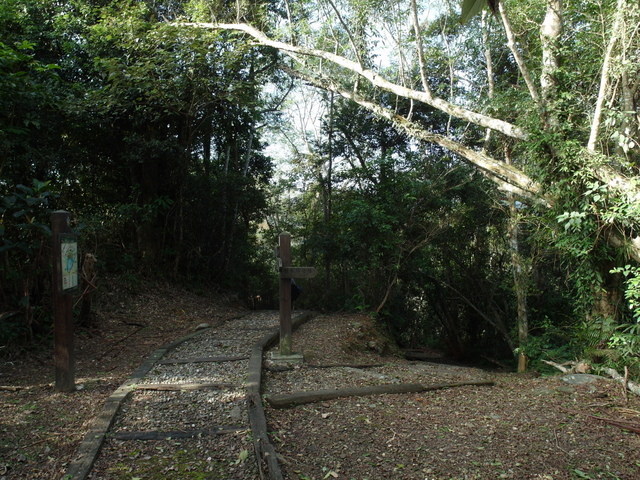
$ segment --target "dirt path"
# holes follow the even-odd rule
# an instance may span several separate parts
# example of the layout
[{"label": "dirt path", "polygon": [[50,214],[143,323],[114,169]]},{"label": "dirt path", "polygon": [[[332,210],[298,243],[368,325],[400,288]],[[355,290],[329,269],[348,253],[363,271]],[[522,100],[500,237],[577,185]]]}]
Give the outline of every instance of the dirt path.
[{"label": "dirt path", "polygon": [[[265,406],[269,431],[285,480],[387,480],[490,480],[497,479],[538,480],[611,479],[634,480],[640,479],[640,436],[594,418],[599,417],[640,422],[640,400],[632,395],[627,402],[619,385],[604,378],[587,385],[569,386],[558,376],[537,378],[452,365],[407,361],[375,327],[373,319],[362,315],[331,315],[315,318],[294,334],[293,350],[304,354],[304,364],[294,368],[276,368],[268,362],[261,386],[266,395],[337,388],[406,383],[427,384],[482,380],[495,381],[495,387],[464,387],[430,392],[339,398],[282,410]],[[95,328],[79,331],[76,337],[78,356],[77,391],[72,394],[58,394],[51,390],[52,368],[48,352],[25,352],[1,362],[0,385],[16,388],[0,390],[0,480],[61,480],[83,439],[102,410],[106,400],[145,359],[160,346],[194,331],[201,322],[217,325],[242,313],[226,298],[203,297],[170,288],[159,288],[122,300],[115,295],[101,311]],[[92,479],[255,479],[257,474],[240,390],[247,384],[245,351],[239,348],[240,340],[249,344],[263,332],[236,325],[235,334],[223,328],[192,350],[185,344],[166,359],[210,359],[206,361],[157,365],[125,404],[112,435],[108,438]],[[177,391],[161,389],[176,384],[208,383],[210,388]],[[169,408],[174,401],[183,402],[180,409]],[[157,440],[141,440],[140,435],[153,435]]]},{"label": "dirt path", "polygon": [[416,393],[340,398],[283,409],[266,408],[266,412],[275,448],[280,455],[285,480],[353,479],[358,480],[493,480],[500,479],[529,480],[640,479],[640,435],[603,422],[594,417],[611,418],[640,423],[640,398],[631,396],[627,403],[620,385],[603,377],[587,384],[570,385],[561,376],[535,377],[454,365],[407,361],[385,348],[385,339],[377,334],[371,317],[353,315],[319,317],[304,325],[293,337],[294,349],[304,353],[306,364],[293,370],[270,370],[263,385],[266,394],[287,394],[292,392],[374,385],[416,383],[424,385],[492,379],[496,386],[471,386]]}]

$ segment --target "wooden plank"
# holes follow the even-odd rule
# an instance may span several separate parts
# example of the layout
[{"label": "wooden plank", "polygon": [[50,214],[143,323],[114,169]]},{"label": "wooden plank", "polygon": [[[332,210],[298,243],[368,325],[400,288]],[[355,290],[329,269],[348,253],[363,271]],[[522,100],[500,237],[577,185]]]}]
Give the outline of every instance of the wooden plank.
[{"label": "wooden plank", "polygon": [[119,432],[113,434],[113,438],[117,440],[161,440],[180,439],[197,438],[203,436],[212,436],[237,432],[247,430],[247,426],[226,426],[222,427],[216,427],[212,429],[208,429],[184,431],[167,431],[169,432],[153,431]]},{"label": "wooden plank", "polygon": [[247,356],[217,356],[213,357],[199,357],[188,359],[184,359],[164,360],[157,363],[161,364],[170,365],[185,364],[196,363],[219,362],[228,362],[246,360],[250,358]]},{"label": "wooden plank", "polygon": [[[54,323],[54,368],[55,378],[54,391],[69,393],[76,391],[75,380],[75,361],[73,313],[73,290],[65,288],[63,276],[62,240],[66,236],[73,236],[70,224],[70,212],[59,210],[51,213],[51,228],[53,244],[52,249],[52,259],[53,271],[51,291],[52,295]],[[77,282],[77,271],[76,269],[75,281]],[[77,258],[75,260],[77,268]]]},{"label": "wooden plank", "polygon": [[187,383],[183,384],[142,384],[136,385],[136,390],[146,390],[169,391],[190,391],[212,389],[233,388],[238,386],[234,384],[216,383]]},{"label": "wooden plank", "polygon": [[290,394],[281,394],[268,396],[265,400],[274,408],[281,409],[303,404],[329,400],[343,397],[409,393],[413,393],[464,386],[494,386],[494,381],[477,381],[475,382],[460,382],[445,384],[439,384],[426,386],[421,384],[391,384],[361,387],[357,387],[329,390],[322,390],[307,392],[297,392]]},{"label": "wooden plank", "polygon": [[[292,310],[291,289],[291,278],[287,278],[280,275],[279,288],[279,303],[280,323],[279,354],[282,356],[287,356],[292,354],[292,327],[291,314]],[[279,242],[280,256],[282,267],[281,269],[291,267],[291,247],[290,249],[291,236],[287,233],[281,233],[279,236]]]}]

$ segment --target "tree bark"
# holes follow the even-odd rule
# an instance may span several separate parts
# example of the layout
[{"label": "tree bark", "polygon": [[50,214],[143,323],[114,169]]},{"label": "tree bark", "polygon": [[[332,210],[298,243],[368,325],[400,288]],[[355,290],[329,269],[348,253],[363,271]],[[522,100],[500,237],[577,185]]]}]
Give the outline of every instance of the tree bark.
[{"label": "tree bark", "polygon": [[[522,348],[527,343],[529,330],[528,321],[526,274],[524,270],[523,261],[520,251],[519,240],[519,215],[514,195],[510,193],[507,196],[509,204],[509,212],[510,212],[508,229],[511,251],[514,287],[516,293],[517,305],[518,347]],[[526,371],[527,365],[527,357],[521,350],[518,356],[518,372],[522,372]],[[507,164],[511,164],[511,154],[508,146],[505,146],[505,160]]]},{"label": "tree bark", "polygon": [[620,24],[625,11],[625,0],[618,0],[611,35],[608,42],[603,62],[598,95],[596,102],[595,109],[591,126],[587,149],[592,152],[596,152],[596,144],[602,119],[603,108],[605,103],[609,86],[609,79],[614,48],[619,39],[620,33]]},{"label": "tree bark", "polygon": [[511,52],[528,89],[531,97],[539,109],[541,106],[541,100],[540,95],[533,81],[532,77],[523,57],[518,48],[516,40],[508,17],[502,1],[498,1],[498,9],[505,31],[507,38],[507,45]]},{"label": "tree bark", "polygon": [[559,65],[558,55],[560,36],[562,32],[562,11],[563,7],[562,0],[547,0],[547,9],[545,17],[541,27],[540,34],[542,49],[542,60],[540,80],[542,103],[545,127],[555,129],[559,127],[559,122],[557,114],[553,105],[557,97],[557,86],[556,75]]}]

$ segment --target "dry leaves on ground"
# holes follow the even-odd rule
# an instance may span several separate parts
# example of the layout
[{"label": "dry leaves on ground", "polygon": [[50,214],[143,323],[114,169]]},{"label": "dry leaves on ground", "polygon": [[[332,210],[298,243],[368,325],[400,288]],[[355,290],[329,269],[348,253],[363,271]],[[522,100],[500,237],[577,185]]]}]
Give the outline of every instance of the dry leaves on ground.
[{"label": "dry leaves on ground", "polygon": [[24,351],[0,360],[0,385],[18,388],[0,390],[0,480],[57,480],[62,478],[68,464],[95,417],[101,410],[107,397],[156,349],[193,331],[196,326],[204,322],[214,324],[242,312],[230,298],[215,292],[199,295],[166,285],[147,286],[134,295],[118,284],[103,285],[104,291],[96,303],[96,315],[90,328],[77,329],[75,337],[77,391],[71,394],[55,393],[52,387],[54,376],[52,349],[43,348],[39,351]]},{"label": "dry leaves on ground", "polygon": [[[358,480],[407,479],[517,479],[522,480],[601,479],[640,479],[640,436],[594,418],[601,417],[640,421],[640,401],[632,396],[626,405],[620,385],[606,380],[582,386],[568,386],[557,377],[535,378],[440,363],[410,362],[400,357],[386,338],[378,334],[369,316],[334,315],[315,318],[294,334],[294,350],[304,353],[305,364],[290,371],[267,371],[263,377],[266,393],[403,382],[442,383],[473,379],[494,379],[495,387],[465,387],[412,394],[344,398],[282,410],[266,409],[273,442],[278,451],[286,480],[354,479]],[[104,401],[154,349],[190,332],[203,321],[212,324],[240,313],[222,296],[199,296],[164,286],[133,296],[115,293],[102,298],[95,327],[78,331],[76,338],[78,391],[69,395],[52,392],[53,370],[48,352],[2,361],[0,384],[21,388],[0,391],[0,479],[58,480]]]},{"label": "dry leaves on ground", "polygon": [[271,393],[284,393],[299,390],[391,383],[412,383],[433,384],[460,381],[494,379],[495,387],[464,387],[409,394],[343,398],[281,410],[267,409],[268,420],[286,479],[317,480],[329,478],[366,480],[405,479],[434,480],[501,479],[535,480],[582,479],[619,479],[632,480],[640,478],[640,436],[597,420],[593,416],[640,420],[640,403],[637,397],[625,404],[621,386],[605,378],[591,384],[569,386],[559,376],[540,378],[439,363],[410,362],[397,357],[380,355],[386,340],[373,334],[372,320],[365,316],[323,316],[305,325],[294,336],[294,350],[303,353],[308,363],[330,365],[353,363],[379,365],[371,368],[313,368],[303,365],[290,371],[270,371],[264,388]]}]

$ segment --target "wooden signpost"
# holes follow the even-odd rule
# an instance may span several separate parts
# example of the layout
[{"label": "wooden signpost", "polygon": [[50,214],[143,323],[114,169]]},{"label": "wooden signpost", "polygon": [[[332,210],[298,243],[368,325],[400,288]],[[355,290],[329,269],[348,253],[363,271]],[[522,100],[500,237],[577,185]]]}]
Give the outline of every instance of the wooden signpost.
[{"label": "wooden signpost", "polygon": [[75,392],[75,368],[74,337],[72,317],[72,309],[73,293],[77,291],[78,281],[78,258],[77,235],[73,234],[70,225],[70,212],[61,210],[51,213],[51,226],[53,241],[53,248],[52,261],[53,267],[52,290],[54,314],[54,348],[55,390],[61,392]]},{"label": "wooden signpost", "polygon": [[280,358],[284,359],[293,357],[292,346],[292,323],[291,319],[292,307],[292,299],[291,295],[292,287],[292,279],[301,278],[314,278],[317,274],[315,267],[293,267],[291,257],[291,235],[287,233],[283,233],[279,235],[279,245],[276,251],[276,258],[280,279],[279,283],[280,315]]}]

